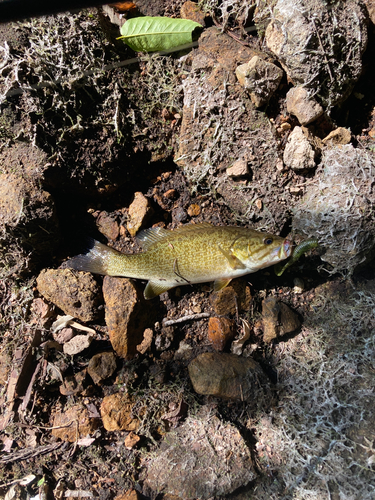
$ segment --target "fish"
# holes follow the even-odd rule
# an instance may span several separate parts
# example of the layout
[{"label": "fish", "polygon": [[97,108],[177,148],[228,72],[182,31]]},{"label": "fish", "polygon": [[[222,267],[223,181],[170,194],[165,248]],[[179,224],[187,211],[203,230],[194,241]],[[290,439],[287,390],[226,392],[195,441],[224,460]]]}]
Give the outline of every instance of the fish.
[{"label": "fish", "polygon": [[186,224],[175,230],[169,230],[159,227],[143,230],[136,237],[143,251],[135,254],[124,254],[95,240],[91,242],[88,252],[74,257],[67,262],[67,267],[77,270],[105,275],[140,279],[148,281],[144,291],[145,300],[151,299],[177,286],[214,281],[214,291],[224,288],[233,278],[252,273],[277,263],[289,257],[291,253],[292,243],[288,239],[247,228],[234,226],[214,226],[209,223]]}]

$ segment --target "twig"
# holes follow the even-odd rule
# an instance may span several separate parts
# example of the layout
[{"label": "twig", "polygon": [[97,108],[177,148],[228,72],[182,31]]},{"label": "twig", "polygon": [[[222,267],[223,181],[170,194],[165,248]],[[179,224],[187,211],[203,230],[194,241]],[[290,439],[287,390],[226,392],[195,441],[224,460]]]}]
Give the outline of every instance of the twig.
[{"label": "twig", "polygon": [[0,459],[0,463],[7,463],[15,461],[23,460],[32,458],[42,454],[48,453],[57,449],[61,447],[61,446],[66,443],[60,442],[49,445],[43,446],[36,448],[28,448],[21,450],[15,452],[6,456],[4,456]]},{"label": "twig", "polygon": [[208,313],[198,313],[200,314],[187,315],[174,320],[173,319],[169,320],[163,320],[163,326],[169,326],[187,321],[195,320],[205,318],[207,318],[211,315]]}]

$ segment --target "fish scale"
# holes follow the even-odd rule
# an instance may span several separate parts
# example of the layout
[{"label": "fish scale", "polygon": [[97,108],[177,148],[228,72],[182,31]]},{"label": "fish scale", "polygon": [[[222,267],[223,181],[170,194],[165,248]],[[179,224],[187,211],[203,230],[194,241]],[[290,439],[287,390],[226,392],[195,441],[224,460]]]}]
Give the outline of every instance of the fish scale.
[{"label": "fish scale", "polygon": [[136,254],[123,254],[94,240],[91,248],[86,254],[75,257],[68,262],[69,267],[79,270],[108,275],[149,280],[144,293],[146,299],[152,298],[176,286],[213,281],[215,290],[221,289],[229,283],[232,278],[255,272],[285,259],[291,254],[291,242],[280,237],[251,229],[232,226],[216,226],[206,223],[185,225],[173,231],[161,228],[151,228],[140,233],[137,238],[144,251]]}]

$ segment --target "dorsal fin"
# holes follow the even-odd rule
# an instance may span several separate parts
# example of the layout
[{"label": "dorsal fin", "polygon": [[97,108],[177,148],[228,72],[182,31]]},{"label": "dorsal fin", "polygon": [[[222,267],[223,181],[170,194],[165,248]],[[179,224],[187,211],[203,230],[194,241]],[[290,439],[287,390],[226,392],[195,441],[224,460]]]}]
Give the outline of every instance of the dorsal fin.
[{"label": "dorsal fin", "polygon": [[202,222],[200,223],[192,224],[192,223],[184,225],[172,231],[174,232],[172,233],[181,234],[189,233],[204,229],[209,229],[214,227],[213,225],[207,222]]},{"label": "dorsal fin", "polygon": [[174,234],[178,235],[183,234],[188,234],[195,231],[204,229],[213,228],[212,224],[204,222],[203,223],[191,224],[187,224],[180,227],[172,231],[159,227],[147,229],[140,232],[136,237],[138,242],[144,250],[148,250],[153,244],[163,241],[167,237],[171,236]]},{"label": "dorsal fin", "polygon": [[170,234],[170,231],[160,227],[155,227],[157,228],[152,228],[146,229],[140,232],[136,237],[138,242],[144,250],[146,250],[156,243],[161,241]]}]

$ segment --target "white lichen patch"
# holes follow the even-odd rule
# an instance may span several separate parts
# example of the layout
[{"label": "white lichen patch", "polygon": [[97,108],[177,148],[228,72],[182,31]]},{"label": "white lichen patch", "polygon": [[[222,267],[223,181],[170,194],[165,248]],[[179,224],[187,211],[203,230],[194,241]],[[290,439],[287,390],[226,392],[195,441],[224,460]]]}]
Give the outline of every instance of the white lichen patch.
[{"label": "white lichen patch", "polygon": [[324,251],[321,258],[331,266],[328,270],[332,272],[341,272],[345,274],[351,274],[358,265],[370,258],[375,243],[373,210],[374,198],[372,187],[375,170],[375,155],[367,150],[356,149],[351,145],[344,145],[326,149],[323,153],[321,164],[316,174],[316,182],[310,185],[300,205],[296,208],[293,220],[293,228],[296,233],[303,234],[309,237],[316,237]]},{"label": "white lichen patch", "polygon": [[[253,498],[292,498],[296,500],[330,500],[334,498],[370,500],[375,494],[373,459],[374,451],[375,429],[373,418],[374,398],[375,308],[375,292],[373,284],[357,290],[341,285],[341,289],[333,294],[324,286],[317,290],[320,295],[311,307],[312,313],[305,323],[303,330],[296,338],[276,346],[275,358],[278,371],[279,405],[270,415],[260,417],[256,425],[257,450],[262,470],[273,478],[273,486],[262,495],[261,490]],[[271,495],[276,485],[279,494]]]}]

